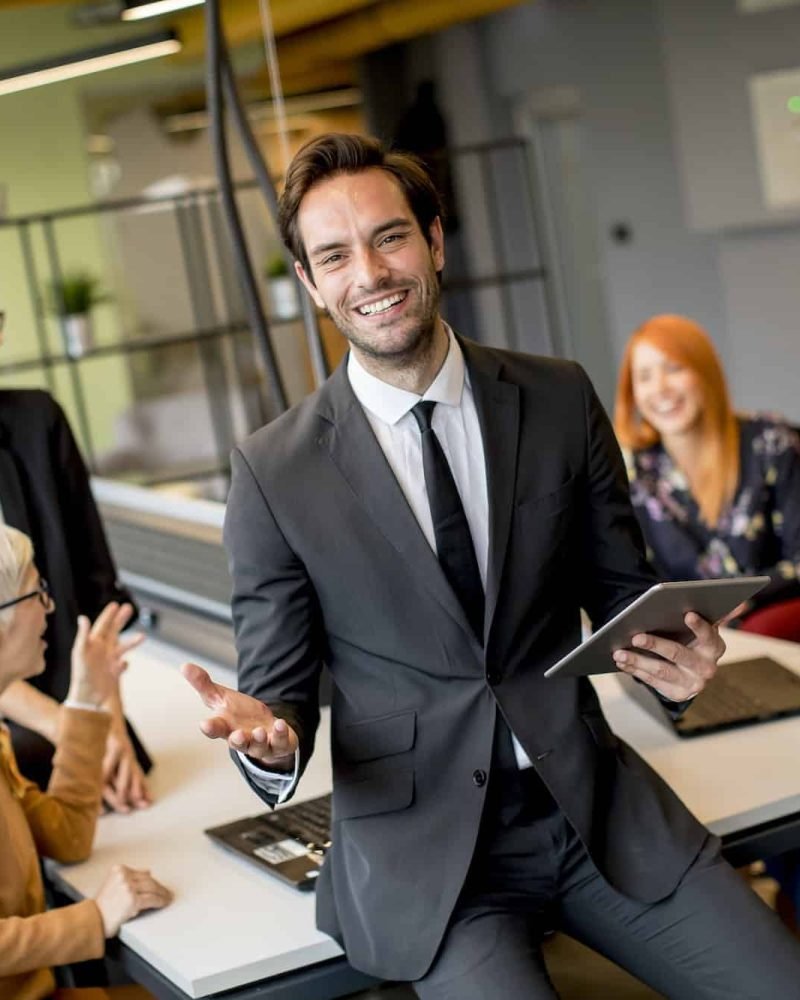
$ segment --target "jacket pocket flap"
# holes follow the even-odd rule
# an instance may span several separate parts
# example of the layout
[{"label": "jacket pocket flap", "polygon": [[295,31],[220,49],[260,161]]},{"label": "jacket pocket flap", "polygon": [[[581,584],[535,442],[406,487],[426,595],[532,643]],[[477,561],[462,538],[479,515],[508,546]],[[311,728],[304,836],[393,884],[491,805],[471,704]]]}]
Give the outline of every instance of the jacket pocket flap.
[{"label": "jacket pocket flap", "polygon": [[336,739],[345,758],[352,763],[372,760],[409,750],[414,745],[416,712],[411,710],[400,713],[367,720],[341,727],[336,734]]},{"label": "jacket pocket flap", "polygon": [[413,800],[414,786],[414,769],[401,769],[373,775],[361,780],[336,781],[333,799],[333,822],[349,819],[401,810],[409,806]]}]

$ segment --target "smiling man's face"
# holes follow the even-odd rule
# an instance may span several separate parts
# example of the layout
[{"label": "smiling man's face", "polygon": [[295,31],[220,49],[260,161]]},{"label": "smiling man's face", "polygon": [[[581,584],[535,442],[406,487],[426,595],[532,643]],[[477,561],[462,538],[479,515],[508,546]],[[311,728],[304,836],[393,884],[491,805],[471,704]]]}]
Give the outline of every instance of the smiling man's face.
[{"label": "smiling man's face", "polygon": [[298,225],[312,273],[306,274],[301,264],[296,264],[297,271],[318,307],[326,309],[339,330],[349,340],[356,354],[398,364],[415,359],[432,341],[437,320],[440,294],[437,274],[444,266],[442,227],[438,218],[432,224],[428,238],[423,234],[399,183],[387,172],[377,167],[350,174],[339,174],[315,184],[304,197],[298,213]]}]

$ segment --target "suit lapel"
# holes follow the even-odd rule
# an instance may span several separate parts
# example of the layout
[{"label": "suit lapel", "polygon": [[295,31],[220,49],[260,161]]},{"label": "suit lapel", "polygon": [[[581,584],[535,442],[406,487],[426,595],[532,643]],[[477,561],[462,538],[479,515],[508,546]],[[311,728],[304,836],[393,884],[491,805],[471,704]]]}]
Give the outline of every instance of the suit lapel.
[{"label": "suit lapel", "polygon": [[515,495],[520,415],[519,390],[517,386],[499,379],[501,367],[495,356],[483,351],[480,347],[459,339],[468,365],[472,389],[482,433],[486,469],[489,507],[489,547],[486,596],[485,637],[488,637],[497,604],[510,529]]},{"label": "suit lapel", "polygon": [[377,528],[401,557],[414,577],[466,632],[474,640],[470,626],[462,607],[449,584],[435,555],[418,524],[359,403],[358,403],[346,377],[346,358],[329,380],[322,392],[318,412],[328,425],[318,442],[328,449],[331,459]]}]

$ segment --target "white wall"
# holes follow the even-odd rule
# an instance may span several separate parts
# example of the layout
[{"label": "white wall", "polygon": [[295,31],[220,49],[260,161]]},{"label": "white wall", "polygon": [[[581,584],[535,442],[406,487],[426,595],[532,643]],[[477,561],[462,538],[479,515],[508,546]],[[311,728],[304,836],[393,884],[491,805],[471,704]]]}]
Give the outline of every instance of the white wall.
[{"label": "white wall", "polygon": [[722,243],[720,253],[721,270],[725,289],[731,362],[727,366],[734,401],[741,409],[777,411],[800,425],[800,237],[800,230],[790,230],[758,230],[728,237]]},{"label": "white wall", "polygon": [[[578,92],[588,184],[593,198],[600,270],[604,280],[606,321],[615,367],[629,332],[646,316],[663,311],[683,312],[699,320],[714,337],[729,374],[736,404],[743,408],[778,410],[800,422],[798,317],[800,313],[800,228],[788,213],[769,212],[762,204],[747,85],[751,73],[789,68],[799,61],[800,9],[792,8],[749,16],[738,13],[733,0],[539,0],[439,35],[437,65],[442,99],[454,136],[472,141],[510,134],[510,108],[528,93],[555,87],[572,87]],[[609,232],[618,221],[629,225],[634,238],[628,243],[615,243]]]},{"label": "white wall", "polygon": [[[464,44],[464,26],[441,35],[438,72],[449,84],[441,87],[454,135],[472,140],[510,133],[510,108],[529,92],[560,86],[576,88],[580,99],[587,160],[585,167],[595,207],[601,273],[605,279],[607,317],[603,321],[610,332],[614,365],[631,330],[650,314],[667,310],[688,312],[714,331],[725,355],[723,299],[718,277],[714,240],[689,233],[682,220],[683,211],[674,155],[656,9],[651,0],[609,0],[597,5],[575,0],[540,3],[515,7],[473,26],[473,46]],[[624,245],[613,241],[609,231],[620,221],[630,227],[633,239]]]},{"label": "white wall", "polygon": [[668,85],[675,128],[676,149],[685,187],[687,220],[692,227],[705,231],[790,220],[800,221],[800,209],[786,210],[768,209],[763,202],[748,83],[753,74],[792,69],[800,65],[800,7],[777,9],[754,15],[743,15],[730,0],[660,0]]}]

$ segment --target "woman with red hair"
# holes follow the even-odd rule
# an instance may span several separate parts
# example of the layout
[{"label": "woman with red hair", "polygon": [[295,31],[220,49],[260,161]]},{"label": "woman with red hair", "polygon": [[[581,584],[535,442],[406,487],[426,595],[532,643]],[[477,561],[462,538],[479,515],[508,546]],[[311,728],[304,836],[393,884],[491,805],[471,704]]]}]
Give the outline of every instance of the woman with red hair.
[{"label": "woman with red hair", "polygon": [[[709,335],[695,322],[679,315],[656,315],[636,330],[628,342],[620,371],[615,410],[615,429],[626,456],[632,499],[648,548],[649,558],[663,579],[675,580],[768,574],[772,581],[755,599],[758,607],[800,597],[800,435],[786,423],[772,416],[736,416],[731,405],[723,371]],[[770,860],[768,868],[782,885],[777,907],[783,918],[796,932],[800,906],[800,854],[794,853]],[[800,612],[788,622],[797,633],[782,631],[782,637],[800,639]]]},{"label": "woman with red hair", "polygon": [[636,330],[628,342],[619,376],[614,425],[627,459],[632,499],[655,567],[664,579],[696,579],[768,573],[772,582],[757,596],[758,605],[800,596],[800,435],[777,417],[737,416],[732,409],[723,371],[712,343],[704,329],[690,319],[675,315],[656,315]]}]

